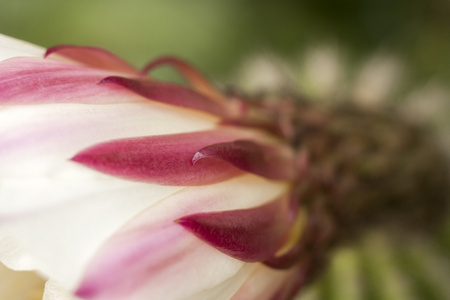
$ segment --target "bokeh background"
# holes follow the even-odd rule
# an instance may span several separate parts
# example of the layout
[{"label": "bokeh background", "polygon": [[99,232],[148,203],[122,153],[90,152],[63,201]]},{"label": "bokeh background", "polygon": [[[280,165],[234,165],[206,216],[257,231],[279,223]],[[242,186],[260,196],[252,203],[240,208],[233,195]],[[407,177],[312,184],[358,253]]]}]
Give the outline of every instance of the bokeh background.
[{"label": "bokeh background", "polygon": [[440,76],[450,80],[450,2],[446,0],[303,0],[296,1],[198,0],[82,0],[76,1],[32,0],[0,0],[0,32],[47,47],[57,44],[69,43],[104,47],[126,58],[135,65],[141,65],[153,57],[163,54],[175,54],[193,61],[202,69],[213,77],[224,75],[249,55],[259,51],[269,51],[290,59],[295,58],[306,47],[327,41],[343,47],[350,61],[357,62],[376,50],[382,49],[396,53],[411,67],[411,78],[425,80],[432,76]]},{"label": "bokeh background", "polygon": [[[159,55],[174,54],[192,62],[212,78],[219,81],[227,81],[245,61],[256,55],[270,53],[295,69],[302,57],[315,46],[332,45],[350,72],[378,53],[388,53],[403,65],[402,95],[428,85],[431,81],[439,84],[440,117],[437,131],[450,136],[450,131],[442,128],[450,124],[450,110],[441,110],[440,107],[450,107],[450,99],[444,91],[450,86],[450,0],[304,0],[293,1],[207,0],[81,0],[75,1],[33,0],[0,0],[0,32],[46,47],[61,44],[89,45],[103,47],[125,58],[135,66],[141,66]],[[425,243],[419,238],[408,244],[393,245],[393,241],[376,232],[366,237],[361,244],[349,246],[338,251],[331,263],[331,269],[302,299],[450,299],[450,288],[446,283],[450,278],[450,232],[448,225],[437,238],[435,243]],[[419,109],[427,110],[428,103],[423,101],[430,95],[426,93],[420,99]],[[162,70],[159,76],[166,78],[174,76],[170,71]]]}]

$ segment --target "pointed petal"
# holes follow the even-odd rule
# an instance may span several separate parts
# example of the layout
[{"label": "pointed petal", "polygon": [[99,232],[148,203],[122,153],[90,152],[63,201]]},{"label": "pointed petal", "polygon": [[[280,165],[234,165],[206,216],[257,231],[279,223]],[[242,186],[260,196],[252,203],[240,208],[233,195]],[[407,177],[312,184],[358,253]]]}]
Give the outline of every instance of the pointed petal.
[{"label": "pointed petal", "polygon": [[45,51],[45,49],[35,45],[1,34],[0,35],[0,62],[7,59],[15,57],[42,57]]},{"label": "pointed petal", "polygon": [[252,262],[263,261],[273,256],[286,240],[291,230],[295,213],[291,209],[289,196],[285,195],[280,198],[262,206],[250,209],[202,213],[186,216],[181,218],[176,222],[191,232],[220,251],[235,258],[248,262]]},{"label": "pointed petal", "polygon": [[[211,289],[240,272],[244,263],[222,254],[173,222],[184,215],[207,211],[221,211],[233,209],[243,209],[262,205],[286,191],[287,185],[271,181],[249,174],[219,183],[205,186],[187,188],[159,202],[143,212],[112,237],[95,256],[77,292],[78,296],[88,299],[128,300],[141,299],[187,299],[203,291]],[[250,188],[253,193],[247,193]]]},{"label": "pointed petal", "polygon": [[173,185],[199,185],[208,184],[224,180],[237,175],[242,172],[222,160],[205,160],[198,162],[193,166],[191,161],[197,150],[207,145],[221,141],[233,140],[243,134],[239,131],[221,129],[209,131],[172,135],[166,135],[117,140],[95,145],[77,154],[72,160],[101,172],[131,180]]},{"label": "pointed petal", "polygon": [[133,79],[116,76],[112,76],[106,78],[101,81],[102,84],[107,84],[113,86],[120,86],[129,90],[150,100],[161,102],[169,104],[198,110],[221,116],[229,114],[231,110],[223,103],[217,103],[205,96],[192,90],[175,84],[165,83],[144,79]]},{"label": "pointed petal", "polygon": [[136,101],[137,97],[123,89],[113,86],[102,86],[97,83],[107,76],[111,75],[111,72],[100,70],[54,61],[35,58],[15,58],[0,63],[0,104],[28,104],[51,103],[108,103]]},{"label": "pointed petal", "polygon": [[136,69],[117,56],[101,48],[81,46],[67,45],[60,45],[48,49],[45,53],[45,57],[54,57],[55,54],[93,68],[101,69],[110,71],[126,73],[135,76],[139,76],[140,74]]},{"label": "pointed petal", "polygon": [[244,140],[233,141],[233,142],[214,144],[201,149],[195,154],[192,160],[194,164],[204,159],[211,158],[216,158],[221,159],[245,171],[260,175],[270,179],[279,180],[292,180],[296,174],[295,170],[294,155],[287,147],[279,146],[272,146],[260,144],[252,141]]},{"label": "pointed petal", "polygon": [[189,64],[182,60],[175,57],[170,56],[166,56],[157,59],[147,64],[147,66],[141,72],[145,74],[154,69],[161,66],[165,65],[169,65],[173,67],[185,77],[194,87],[198,91],[208,97],[216,101],[224,101],[222,94],[216,90],[213,86],[202,74]]}]

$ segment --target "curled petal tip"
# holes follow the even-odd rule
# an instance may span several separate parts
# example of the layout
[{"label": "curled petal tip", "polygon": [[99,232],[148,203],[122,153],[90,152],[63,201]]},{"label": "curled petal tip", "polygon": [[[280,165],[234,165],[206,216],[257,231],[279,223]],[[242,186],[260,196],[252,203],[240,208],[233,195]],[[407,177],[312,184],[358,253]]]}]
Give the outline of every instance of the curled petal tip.
[{"label": "curled petal tip", "polygon": [[161,66],[168,65],[173,67],[191,83],[193,87],[197,89],[200,92],[216,100],[223,98],[223,97],[203,75],[191,65],[185,61],[176,57],[172,56],[165,56],[157,59],[149,63],[142,69],[141,73],[146,74],[152,70],[156,68]]},{"label": "curled petal tip", "polygon": [[117,79],[121,77],[113,76],[109,76],[107,77],[106,77],[102,79],[97,83],[100,84],[109,84],[109,83],[113,84],[118,82],[119,80]]},{"label": "curled petal tip", "polygon": [[199,150],[192,159],[193,164],[202,159],[214,158],[223,160],[240,169],[271,179],[279,180],[292,179],[295,175],[295,171],[292,163],[294,159],[290,152],[282,146],[276,147],[262,144],[248,140],[237,140],[235,141],[210,145]]},{"label": "curled petal tip", "polygon": [[130,75],[137,76],[141,75],[136,69],[125,61],[110,52],[100,48],[94,47],[67,45],[59,45],[50,48],[44,53],[44,59],[53,54],[55,54],[78,63],[80,63],[86,66],[105,70],[129,74]]},{"label": "curled petal tip", "polygon": [[61,45],[57,46],[51,47],[46,50],[44,54],[44,58],[47,58],[49,55],[54,53],[58,51],[59,49],[67,47],[71,47],[68,45]]},{"label": "curled petal tip", "polygon": [[196,152],[191,161],[192,165],[194,165],[200,160],[206,156],[200,152]]}]

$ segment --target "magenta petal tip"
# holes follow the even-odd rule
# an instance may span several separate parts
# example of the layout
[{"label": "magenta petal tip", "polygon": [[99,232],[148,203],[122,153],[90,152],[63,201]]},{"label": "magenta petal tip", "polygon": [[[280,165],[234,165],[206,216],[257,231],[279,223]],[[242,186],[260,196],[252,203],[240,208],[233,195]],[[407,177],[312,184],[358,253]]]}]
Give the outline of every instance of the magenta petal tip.
[{"label": "magenta petal tip", "polygon": [[218,250],[234,258],[247,262],[265,261],[273,256],[286,240],[290,232],[292,225],[292,209],[287,197],[283,197],[256,208],[227,211],[192,214],[173,221],[186,229]]}]

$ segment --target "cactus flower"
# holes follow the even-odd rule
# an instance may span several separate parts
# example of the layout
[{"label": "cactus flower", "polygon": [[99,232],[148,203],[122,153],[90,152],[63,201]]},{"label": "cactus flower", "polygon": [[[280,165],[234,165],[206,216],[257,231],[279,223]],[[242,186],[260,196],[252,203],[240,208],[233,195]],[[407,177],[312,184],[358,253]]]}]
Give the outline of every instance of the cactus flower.
[{"label": "cactus flower", "polygon": [[[332,246],[358,236],[373,223],[404,223],[407,227],[429,225],[445,214],[448,179],[446,160],[428,132],[403,120],[396,115],[353,107],[316,107],[290,94],[269,98],[248,98],[236,92],[222,93],[191,65],[175,57],[161,57],[138,70],[111,53],[100,48],[63,45],[46,50],[0,35],[0,262],[14,270],[33,270],[48,280],[43,300],[138,300],[149,299],[192,300],[196,299],[289,300],[320,272]],[[162,66],[172,66],[187,80],[185,85],[163,82],[151,77],[151,71]]]},{"label": "cactus flower", "polygon": [[[83,299],[288,299],[304,281],[297,260],[290,257],[297,249],[303,218],[296,189],[306,160],[285,141],[279,127],[251,115],[255,108],[236,97],[232,98],[221,94],[194,68],[177,58],[163,57],[138,70],[109,52],[97,48],[62,45],[45,50],[2,36],[0,44],[0,260],[14,270],[34,270],[49,280],[44,299],[58,299],[62,292]],[[177,69],[190,83],[186,86],[158,81],[145,74],[162,65],[169,65]]]}]

